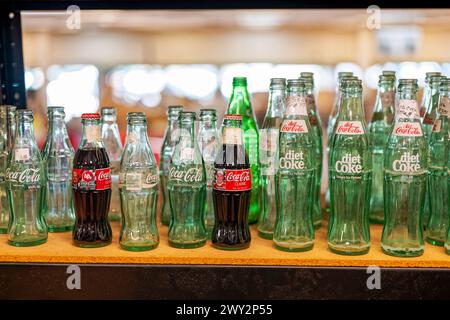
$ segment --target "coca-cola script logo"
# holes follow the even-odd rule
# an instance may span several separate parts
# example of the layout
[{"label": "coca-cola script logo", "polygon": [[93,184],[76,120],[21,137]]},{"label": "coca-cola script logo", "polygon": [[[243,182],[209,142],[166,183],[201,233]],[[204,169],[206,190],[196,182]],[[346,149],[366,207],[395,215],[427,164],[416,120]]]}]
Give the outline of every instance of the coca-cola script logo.
[{"label": "coca-cola script logo", "polygon": [[361,135],[364,133],[362,123],[359,121],[340,121],[338,124],[336,131],[337,134],[348,135]]},{"label": "coca-cola script logo", "polygon": [[227,191],[244,191],[251,190],[251,173],[250,169],[240,169],[236,170],[228,169],[215,169],[214,189],[218,190]]},{"label": "coca-cola script logo", "polygon": [[397,123],[394,128],[393,133],[398,136],[421,136],[423,135],[422,130],[420,123]]},{"label": "coca-cola script logo", "polygon": [[288,133],[307,133],[308,131],[306,123],[304,120],[284,120],[281,126],[281,132]]},{"label": "coca-cola script logo", "polygon": [[201,168],[190,168],[186,170],[180,169],[178,169],[174,167],[171,167],[169,173],[169,180],[177,180],[185,182],[202,182],[203,178],[203,172]]},{"label": "coca-cola script logo", "polygon": [[82,174],[82,180],[86,182],[89,182],[93,180],[94,178],[94,176],[92,172],[90,171],[84,171]]},{"label": "coca-cola script logo", "polygon": [[147,175],[146,180],[145,179],[146,184],[154,185],[158,183],[159,181],[159,175],[156,173],[151,173]]},{"label": "coca-cola script logo", "polygon": [[16,182],[26,184],[35,184],[39,183],[40,177],[40,168],[29,168],[25,169],[22,171],[11,171],[9,167],[6,171],[6,180],[12,182]]}]

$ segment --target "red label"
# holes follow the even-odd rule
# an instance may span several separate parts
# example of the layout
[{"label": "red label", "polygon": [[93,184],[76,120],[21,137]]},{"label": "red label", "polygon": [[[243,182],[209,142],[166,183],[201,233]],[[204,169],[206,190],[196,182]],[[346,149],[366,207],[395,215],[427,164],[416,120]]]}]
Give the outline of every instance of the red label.
[{"label": "red label", "polygon": [[251,169],[241,169],[237,170],[225,169],[215,169],[214,182],[214,189],[224,191],[244,191],[251,190]]},{"label": "red label", "polygon": [[300,119],[301,120],[286,120],[282,123],[280,131],[282,132],[289,133],[307,133],[308,131],[306,123],[304,120]]},{"label": "red label", "polygon": [[423,118],[425,114],[426,110],[426,108],[422,106],[420,109],[420,117],[422,117]]},{"label": "red label", "polygon": [[435,120],[431,115],[427,114],[426,114],[423,120],[423,123],[428,125],[432,125],[434,124],[434,120]]},{"label": "red label", "polygon": [[393,130],[395,135],[402,136],[422,136],[422,129],[420,123],[396,123]]},{"label": "red label", "polygon": [[74,189],[85,190],[103,190],[111,188],[111,177],[110,168],[102,168],[100,169],[91,170],[79,169],[73,169],[72,185]]},{"label": "red label", "polygon": [[360,135],[364,133],[362,125],[360,121],[340,121],[336,130],[337,134],[350,135]]}]

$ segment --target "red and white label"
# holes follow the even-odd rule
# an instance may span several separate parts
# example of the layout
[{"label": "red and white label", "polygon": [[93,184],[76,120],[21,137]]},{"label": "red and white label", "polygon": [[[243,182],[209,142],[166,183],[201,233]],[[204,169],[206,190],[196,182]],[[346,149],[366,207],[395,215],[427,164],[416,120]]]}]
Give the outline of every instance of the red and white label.
[{"label": "red and white label", "polygon": [[336,131],[337,134],[346,135],[360,135],[364,134],[364,132],[362,124],[360,121],[340,121],[338,124]]},{"label": "red and white label", "polygon": [[308,129],[305,120],[299,119],[301,120],[284,120],[281,125],[280,131],[286,133],[307,133]]},{"label": "red and white label", "polygon": [[442,96],[439,104],[438,111],[440,114],[441,115],[448,117],[450,116],[450,98],[446,96]]},{"label": "red and white label", "polygon": [[286,107],[285,114],[288,115],[307,115],[307,106],[305,97],[301,96],[288,96],[286,100]]},{"label": "red and white label", "polygon": [[73,169],[72,181],[72,185],[74,189],[85,190],[105,190],[111,188],[111,175],[110,168],[103,168],[99,169],[88,170],[82,169]]},{"label": "red and white label", "polygon": [[414,122],[405,122],[403,123],[397,123],[394,125],[393,134],[397,135],[398,136],[422,136],[423,134],[422,129],[420,123]]},{"label": "red and white label", "polygon": [[398,103],[398,107],[396,109],[396,116],[399,118],[417,119],[420,117],[419,114],[419,110],[418,105],[416,100],[406,99],[400,99]]},{"label": "red and white label", "polygon": [[252,185],[251,182],[251,169],[240,169],[236,170],[228,169],[215,169],[214,180],[214,189],[224,191],[244,191],[251,190]]}]

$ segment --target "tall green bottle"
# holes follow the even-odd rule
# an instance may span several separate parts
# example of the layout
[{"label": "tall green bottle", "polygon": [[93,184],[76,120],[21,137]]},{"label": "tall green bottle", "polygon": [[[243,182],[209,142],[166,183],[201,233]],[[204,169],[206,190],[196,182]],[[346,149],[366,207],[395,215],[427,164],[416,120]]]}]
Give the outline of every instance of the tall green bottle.
[{"label": "tall green bottle", "polygon": [[251,200],[248,220],[250,224],[257,222],[259,213],[260,182],[259,159],[259,136],[257,123],[253,111],[250,100],[250,96],[247,87],[247,77],[234,77],[232,93],[226,114],[237,114],[242,115],[242,126],[245,148],[249,158],[252,177],[252,183]]}]

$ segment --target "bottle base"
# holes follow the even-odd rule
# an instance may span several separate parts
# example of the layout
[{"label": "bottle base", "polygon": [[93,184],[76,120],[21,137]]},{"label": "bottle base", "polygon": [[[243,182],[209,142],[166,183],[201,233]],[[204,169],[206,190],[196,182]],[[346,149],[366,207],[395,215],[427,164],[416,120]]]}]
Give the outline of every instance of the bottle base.
[{"label": "bottle base", "polygon": [[120,244],[120,246],[123,250],[135,252],[147,251],[152,250],[158,247],[159,243],[154,243],[156,244],[142,245],[130,245]]},{"label": "bottle base", "polygon": [[336,254],[343,255],[351,255],[349,256],[363,255],[368,253],[370,249],[370,246],[365,247],[343,246],[338,246],[328,243],[328,247],[330,251]]},{"label": "bottle base", "polygon": [[74,226],[73,225],[63,226],[55,226],[47,225],[48,232],[56,233],[72,231]]},{"label": "bottle base", "polygon": [[214,243],[212,244],[214,248],[221,250],[230,251],[234,251],[243,250],[249,248],[250,244],[250,240],[249,242],[243,244],[229,245],[221,243]]},{"label": "bottle base", "polygon": [[93,242],[79,241],[73,240],[73,245],[78,247],[85,248],[97,248],[106,246],[111,244],[111,241],[101,241]]},{"label": "bottle base", "polygon": [[40,239],[32,241],[22,242],[8,240],[8,244],[13,246],[20,247],[26,247],[35,246],[43,244],[47,242],[47,238],[43,238],[45,239]]},{"label": "bottle base", "polygon": [[396,250],[390,249],[385,249],[382,245],[382,252],[386,254],[391,256],[408,258],[409,257],[417,257],[422,255],[424,251],[423,249],[417,249],[413,251],[411,250],[400,249]]},{"label": "bottle base", "polygon": [[426,242],[430,244],[435,246],[439,246],[443,247],[445,242],[445,241],[439,239],[435,239],[427,237],[426,238]]},{"label": "bottle base", "polygon": [[273,232],[263,231],[262,230],[258,230],[258,235],[259,237],[264,239],[271,240],[273,239]]},{"label": "bottle base", "polygon": [[279,250],[281,251],[290,252],[304,252],[312,250],[314,246],[314,244],[308,245],[309,246],[295,247],[286,247],[275,244],[274,247]]},{"label": "bottle base", "polygon": [[169,246],[176,248],[183,249],[192,249],[201,247],[205,245],[206,243],[206,238],[205,240],[193,243],[186,243],[174,242],[169,240]]}]

